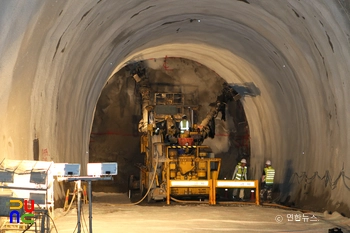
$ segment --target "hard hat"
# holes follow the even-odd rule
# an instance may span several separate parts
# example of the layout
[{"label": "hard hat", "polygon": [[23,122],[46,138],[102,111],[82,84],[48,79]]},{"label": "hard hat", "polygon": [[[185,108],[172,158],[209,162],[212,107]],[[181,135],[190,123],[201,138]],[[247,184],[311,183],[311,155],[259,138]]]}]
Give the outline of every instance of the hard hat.
[{"label": "hard hat", "polygon": [[267,160],[265,164],[267,165],[271,165],[271,161],[269,160]]},{"label": "hard hat", "polygon": [[188,117],[185,115],[183,115],[182,118],[185,119]]},{"label": "hard hat", "polygon": [[242,159],[241,162],[242,163],[246,164],[246,159]]}]

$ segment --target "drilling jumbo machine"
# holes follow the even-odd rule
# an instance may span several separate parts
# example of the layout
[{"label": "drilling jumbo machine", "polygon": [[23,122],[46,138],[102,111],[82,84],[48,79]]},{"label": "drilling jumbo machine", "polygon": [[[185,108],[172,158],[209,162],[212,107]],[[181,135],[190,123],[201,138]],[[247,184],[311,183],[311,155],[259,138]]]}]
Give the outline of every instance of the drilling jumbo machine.
[{"label": "drilling jumbo machine", "polygon": [[[129,180],[129,195],[131,198],[131,190],[139,189],[141,194],[147,197],[148,203],[152,200],[164,200],[167,195],[167,186],[170,180],[177,180],[181,181],[194,180],[206,180],[217,178],[220,171],[221,159],[215,157],[210,147],[202,144],[207,137],[213,138],[215,134],[215,119],[218,113],[222,112],[222,119],[225,120],[225,108],[228,101],[237,100],[241,97],[225,82],[221,95],[217,99],[215,103],[210,104],[211,108],[200,124],[192,124],[198,117],[199,105],[186,105],[185,96],[183,93],[154,93],[152,92],[146,70],[140,62],[131,73],[137,84],[142,101],[142,118],[139,123],[138,129],[141,133],[141,152],[144,156],[144,163],[135,165],[140,168],[140,177],[138,180],[132,175]],[[184,199],[195,199],[207,198],[209,195],[209,188],[205,187],[170,187],[170,195],[173,200]],[[184,123],[188,126],[184,129],[180,129]],[[185,120],[188,115],[190,120]]]}]

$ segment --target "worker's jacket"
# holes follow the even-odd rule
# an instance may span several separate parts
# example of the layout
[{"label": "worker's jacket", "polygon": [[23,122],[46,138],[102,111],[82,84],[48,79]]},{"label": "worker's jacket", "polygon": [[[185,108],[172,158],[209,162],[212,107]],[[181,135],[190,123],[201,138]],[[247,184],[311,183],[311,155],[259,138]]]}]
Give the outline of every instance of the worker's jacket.
[{"label": "worker's jacket", "polygon": [[266,168],[264,168],[265,176],[265,182],[268,186],[270,183],[270,185],[274,183],[275,169],[270,166]]},{"label": "worker's jacket", "polygon": [[245,165],[244,167],[240,164],[242,163],[238,163],[236,166],[235,170],[233,174],[232,180],[247,180],[247,168]]},{"label": "worker's jacket", "polygon": [[188,131],[189,129],[189,121],[187,120],[181,120],[180,123],[180,129],[182,134],[184,131]]}]

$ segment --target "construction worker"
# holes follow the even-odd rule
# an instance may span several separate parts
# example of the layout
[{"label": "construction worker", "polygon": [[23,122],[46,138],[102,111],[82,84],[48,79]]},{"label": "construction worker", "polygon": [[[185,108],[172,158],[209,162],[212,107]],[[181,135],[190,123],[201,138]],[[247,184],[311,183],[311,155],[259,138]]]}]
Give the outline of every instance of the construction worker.
[{"label": "construction worker", "polygon": [[189,127],[190,127],[188,119],[187,121],[187,117],[185,114],[184,116],[183,114],[182,119],[180,122],[180,130],[181,134],[185,133],[185,131],[189,131]]},{"label": "construction worker", "polygon": [[262,188],[260,192],[260,199],[263,200],[264,200],[264,195],[266,192],[267,190],[267,199],[270,203],[272,200],[272,190],[274,182],[275,170],[271,165],[271,161],[269,160],[268,159],[265,163],[265,167],[263,171],[263,174],[261,179],[262,183]]},{"label": "construction worker", "polygon": [[[247,180],[247,172],[246,159],[242,159],[236,166],[232,177],[232,180]],[[240,189],[239,198],[239,199],[237,197],[238,189],[236,188],[237,189],[233,189],[233,200],[241,200],[240,201],[244,200],[244,189],[242,188]]]}]

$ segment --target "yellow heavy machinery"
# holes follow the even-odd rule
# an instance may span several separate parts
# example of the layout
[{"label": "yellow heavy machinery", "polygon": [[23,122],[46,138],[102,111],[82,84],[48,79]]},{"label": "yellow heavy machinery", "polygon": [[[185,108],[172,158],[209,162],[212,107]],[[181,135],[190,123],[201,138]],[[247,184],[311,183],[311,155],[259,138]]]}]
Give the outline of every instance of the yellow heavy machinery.
[{"label": "yellow heavy machinery", "polygon": [[[223,117],[226,104],[228,101],[240,99],[239,97],[228,85],[224,85],[223,94],[218,97],[215,103],[211,104],[211,109],[200,124],[193,124],[194,120],[194,116],[197,116],[199,105],[187,105],[185,99],[184,94],[180,92],[172,93],[152,93],[146,73],[146,69],[140,66],[134,71],[133,76],[138,85],[138,89],[142,99],[142,118],[137,129],[142,133],[141,140],[141,152],[144,156],[144,163],[136,165],[140,168],[140,176],[139,180],[135,180],[133,175],[129,182],[129,186],[130,190],[139,188],[142,194],[147,195],[148,201],[153,200],[164,200],[167,195],[167,187],[171,181],[189,181],[217,179],[221,164],[221,159],[215,157],[209,146],[201,145],[206,137],[214,137],[215,127],[214,120],[220,110]],[[209,195],[209,187],[173,187],[169,189],[171,197],[182,198],[204,198]],[[184,115],[190,116],[190,126],[188,130],[180,132],[179,125]]]},{"label": "yellow heavy machinery", "polygon": [[[184,145],[161,143],[157,143],[153,143],[154,156],[148,159],[146,154],[146,161],[148,161],[145,166],[141,166],[141,182],[140,184],[143,189],[150,189],[148,193],[148,200],[152,199],[157,200],[162,200],[166,198],[166,190],[170,180],[209,180],[216,176],[220,170],[221,163],[221,159],[217,158],[213,158],[213,154],[208,146],[200,145]],[[204,197],[209,195],[209,188],[187,187],[170,188],[170,195],[173,197],[184,197],[188,198],[192,196],[199,197]]]}]

